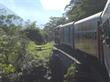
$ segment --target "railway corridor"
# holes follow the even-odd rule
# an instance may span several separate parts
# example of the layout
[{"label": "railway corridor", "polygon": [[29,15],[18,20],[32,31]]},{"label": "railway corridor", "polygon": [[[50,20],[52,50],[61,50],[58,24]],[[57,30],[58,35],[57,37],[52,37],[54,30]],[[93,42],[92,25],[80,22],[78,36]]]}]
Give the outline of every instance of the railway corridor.
[{"label": "railway corridor", "polygon": [[[72,63],[76,63],[75,77],[74,75],[71,81],[72,82],[108,82],[107,75],[105,68],[99,64],[97,62],[94,58],[90,57],[89,57],[83,53],[77,50],[74,51],[70,49],[62,47],[58,47],[57,45],[57,47],[53,49],[53,55],[52,55],[53,57],[51,59],[52,75],[52,82],[63,82],[64,80],[64,74],[67,69]],[[94,62],[91,62],[91,60],[94,60]]]}]

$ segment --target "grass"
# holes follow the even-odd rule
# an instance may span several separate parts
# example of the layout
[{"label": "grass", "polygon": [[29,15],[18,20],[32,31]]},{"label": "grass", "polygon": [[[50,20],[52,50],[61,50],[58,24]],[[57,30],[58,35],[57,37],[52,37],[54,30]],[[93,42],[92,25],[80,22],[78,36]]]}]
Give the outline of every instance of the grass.
[{"label": "grass", "polygon": [[75,75],[76,69],[76,64],[72,63],[74,64],[72,64],[68,67],[67,72],[64,76],[64,82],[74,82],[72,81]]},{"label": "grass", "polygon": [[48,43],[44,45],[41,45],[41,50],[38,49],[37,52],[36,56],[38,56],[38,58],[43,59],[48,58],[50,56],[53,46],[53,44],[52,43]]},{"label": "grass", "polygon": [[29,54],[34,56],[36,59],[45,60],[47,58],[49,58],[53,47],[53,43],[52,42],[44,44],[45,45],[37,45],[33,42],[31,42],[33,41],[29,42],[27,49],[27,50]]}]

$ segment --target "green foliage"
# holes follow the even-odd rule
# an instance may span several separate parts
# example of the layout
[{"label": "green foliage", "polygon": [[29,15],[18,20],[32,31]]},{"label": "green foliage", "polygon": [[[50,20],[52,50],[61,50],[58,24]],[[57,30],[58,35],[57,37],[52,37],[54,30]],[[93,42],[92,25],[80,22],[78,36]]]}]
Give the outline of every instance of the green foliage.
[{"label": "green foliage", "polygon": [[42,81],[40,82],[45,81],[43,82],[48,81],[49,76],[50,78],[49,73],[49,69],[48,65],[49,59],[53,45],[53,43],[48,43],[44,45],[36,45],[35,42],[31,42],[33,41],[29,42],[28,46],[27,47],[27,52],[34,58],[29,62],[28,67],[26,67],[23,71],[23,75],[22,76],[26,82],[29,81],[29,82],[36,81]]},{"label": "green foliage", "polygon": [[26,35],[30,40],[35,42],[37,44],[42,44],[46,42],[47,38],[47,33],[40,29],[36,26],[36,22],[31,22],[33,23],[28,22],[30,23],[25,23],[27,24],[25,29],[24,30],[24,31]]},{"label": "green foliage", "polygon": [[64,77],[65,77],[65,78],[64,82],[74,82],[72,81],[75,75],[76,69],[76,64],[72,64],[68,67],[67,72]]},{"label": "green foliage", "polygon": [[0,15],[0,27],[6,28],[9,27],[18,27],[16,26],[21,27],[22,26],[23,20],[23,19],[18,16],[14,15]]},{"label": "green foliage", "polygon": [[[46,41],[47,33],[42,30],[38,28],[37,27],[35,22],[31,23],[26,23],[25,28],[26,29],[22,28],[22,19],[17,16],[13,15],[10,15],[6,16],[2,15],[1,17],[0,15],[0,77],[2,78],[3,82],[30,82],[39,81],[43,79],[43,81],[46,80],[48,80],[48,70],[49,72],[48,63],[49,59],[53,44],[54,43],[50,43],[44,44]],[[39,44],[43,44],[41,45],[36,45],[36,43]],[[37,48],[40,47],[41,47],[41,49]]]},{"label": "green foliage", "polygon": [[0,62],[0,70],[1,74],[5,74],[6,75],[12,73],[14,73],[16,71],[15,67],[10,64],[1,64]]},{"label": "green foliage", "polygon": [[46,60],[44,59],[48,58],[51,52],[53,45],[53,43],[47,43],[44,45],[37,45],[33,42],[31,42],[33,41],[29,42],[27,49],[28,53],[36,57],[35,58],[35,59]]},{"label": "green foliage", "polygon": [[71,21],[77,21],[78,20],[89,16],[102,11],[104,7],[107,0],[71,0],[69,5],[66,6],[67,9],[65,15],[66,13],[66,15],[69,19]]}]

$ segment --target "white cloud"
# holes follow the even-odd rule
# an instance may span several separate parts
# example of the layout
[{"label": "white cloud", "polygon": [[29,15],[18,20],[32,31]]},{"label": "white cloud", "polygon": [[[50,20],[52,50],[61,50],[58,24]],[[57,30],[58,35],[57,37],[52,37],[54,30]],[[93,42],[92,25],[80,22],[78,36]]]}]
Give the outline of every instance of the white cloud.
[{"label": "white cloud", "polygon": [[14,2],[14,0],[9,0],[3,1],[5,0],[0,0],[0,3],[8,7],[8,8],[13,7],[14,8],[15,7]]},{"label": "white cloud", "polygon": [[45,10],[59,10],[63,11],[65,7],[69,2],[71,0],[40,0],[42,5]]}]

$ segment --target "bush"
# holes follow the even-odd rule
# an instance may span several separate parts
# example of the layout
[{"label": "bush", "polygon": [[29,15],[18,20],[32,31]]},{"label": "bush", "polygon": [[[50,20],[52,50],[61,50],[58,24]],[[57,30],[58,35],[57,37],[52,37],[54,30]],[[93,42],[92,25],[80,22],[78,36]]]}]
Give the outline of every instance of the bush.
[{"label": "bush", "polygon": [[28,28],[23,31],[25,32],[27,37],[31,40],[35,42],[37,44],[42,44],[46,42],[47,33],[46,33],[43,31],[37,28],[32,29],[28,29]]},{"label": "bush", "polygon": [[76,64],[71,64],[67,70],[67,71],[64,77],[65,77],[65,78],[64,82],[75,82],[73,81],[74,79],[74,78],[76,70]]}]

